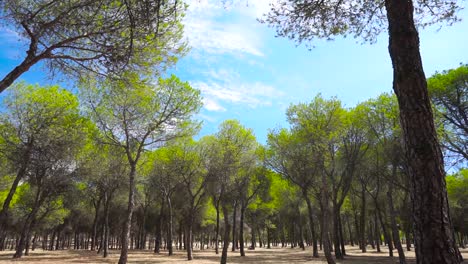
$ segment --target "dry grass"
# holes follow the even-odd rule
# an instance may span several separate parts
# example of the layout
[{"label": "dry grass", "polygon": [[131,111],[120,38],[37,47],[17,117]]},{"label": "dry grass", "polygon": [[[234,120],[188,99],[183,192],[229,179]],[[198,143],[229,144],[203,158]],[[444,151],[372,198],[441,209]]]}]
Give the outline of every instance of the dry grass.
[{"label": "dry grass", "polygon": [[[49,264],[70,263],[115,263],[118,261],[119,251],[112,251],[109,257],[105,259],[100,256],[97,256],[95,252],[79,250],[45,251],[37,250],[19,260],[14,260],[11,258],[13,251],[6,251],[0,252],[0,263],[45,263]],[[311,248],[307,248],[303,251],[299,249],[283,248],[274,248],[270,249],[266,249],[246,250],[246,257],[240,257],[238,252],[228,252],[228,263],[276,263],[280,264],[309,263],[326,263],[323,257],[317,259],[311,257]],[[367,253],[361,253],[357,247],[347,247],[347,251],[348,255],[345,260],[337,263],[369,264],[374,263],[383,264],[398,263],[398,257],[395,250],[393,258],[388,257],[388,250],[384,247],[381,249],[385,252],[379,253],[369,248]],[[164,253],[157,255],[148,250],[144,251],[130,251],[128,261],[130,263],[187,263],[186,256],[184,251],[176,251],[174,256],[169,257]],[[208,264],[219,263],[220,255],[216,255],[212,249],[201,251],[194,251],[194,260],[189,263],[193,264]],[[405,252],[410,263],[414,263],[414,252]],[[468,258],[468,249],[462,251],[465,258]]]}]

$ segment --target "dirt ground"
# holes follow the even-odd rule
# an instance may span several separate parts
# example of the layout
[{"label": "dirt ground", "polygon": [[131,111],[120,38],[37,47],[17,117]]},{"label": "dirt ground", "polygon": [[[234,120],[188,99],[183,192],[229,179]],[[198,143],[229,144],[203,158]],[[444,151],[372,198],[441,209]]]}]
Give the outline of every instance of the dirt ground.
[{"label": "dirt ground", "polygon": [[[79,250],[47,251],[37,250],[17,261],[12,259],[13,251],[7,251],[0,252],[0,263],[45,263],[49,264],[70,263],[117,263],[119,255],[119,251],[112,251],[109,257],[105,259],[100,256],[97,256],[95,252]],[[274,248],[270,249],[266,249],[246,250],[246,257],[240,257],[238,252],[228,252],[228,263],[276,263],[280,264],[309,263],[313,264],[326,263],[323,257],[323,252],[320,252],[321,259],[311,258],[311,248],[307,248],[303,251],[299,249],[283,248]],[[389,257],[387,248],[383,247],[383,252],[379,253],[369,248],[367,253],[361,253],[357,247],[347,247],[347,256],[344,261],[338,261],[337,263],[367,264],[374,263],[383,264],[398,263],[398,257],[395,250],[393,259]],[[164,252],[157,255],[146,249],[146,251],[130,251],[128,259],[128,263],[187,263],[186,256],[184,251],[176,251],[174,256],[168,257]],[[194,250],[194,260],[189,263],[193,264],[208,264],[219,263],[220,255],[216,255],[213,249],[203,250],[205,251]],[[404,251],[410,263],[415,263],[414,258],[414,251],[408,252]],[[465,259],[468,259],[468,250],[464,249],[462,253]]]}]

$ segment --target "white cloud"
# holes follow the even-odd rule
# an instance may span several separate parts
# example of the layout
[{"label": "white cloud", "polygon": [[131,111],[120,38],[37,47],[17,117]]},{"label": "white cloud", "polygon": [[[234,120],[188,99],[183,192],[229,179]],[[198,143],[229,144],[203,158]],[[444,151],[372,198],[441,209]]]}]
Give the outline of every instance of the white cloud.
[{"label": "white cloud", "polygon": [[205,108],[209,111],[212,111],[223,112],[227,110],[223,107],[217,102],[211,98],[207,97],[206,97],[204,98],[203,99],[203,103]]},{"label": "white cloud", "polygon": [[204,98],[204,107],[209,111],[226,111],[226,108],[222,106],[222,103],[227,103],[239,105],[244,105],[250,108],[255,108],[261,106],[268,106],[272,105],[273,99],[284,97],[284,93],[271,86],[258,82],[248,83],[239,81],[239,74],[225,70],[221,70],[215,71],[211,70],[205,74],[209,77],[207,81],[194,81],[190,84],[201,91]]},{"label": "white cloud", "polygon": [[[246,54],[257,56],[263,56],[262,47],[262,40],[259,33],[256,29],[258,29],[258,23],[255,19],[259,13],[263,12],[265,6],[259,3],[268,1],[262,0],[258,3],[255,1],[245,6],[238,4],[234,6],[229,6],[223,5],[221,1],[207,0],[192,0],[188,1],[189,7],[184,21],[185,27],[185,34],[189,41],[189,45],[195,49],[204,51],[210,54],[233,54],[237,55]],[[219,19],[227,13],[233,14],[239,19]]]}]

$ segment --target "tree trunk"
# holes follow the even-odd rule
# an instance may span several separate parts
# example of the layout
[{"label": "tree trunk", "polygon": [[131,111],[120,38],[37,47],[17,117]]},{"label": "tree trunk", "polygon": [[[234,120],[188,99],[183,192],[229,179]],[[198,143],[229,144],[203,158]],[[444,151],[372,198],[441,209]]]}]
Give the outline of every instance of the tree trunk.
[{"label": "tree trunk", "polygon": [[310,199],[307,194],[307,190],[303,190],[303,195],[305,200],[306,200],[308,211],[309,221],[309,225],[311,230],[313,247],[313,257],[319,257],[318,252],[316,235],[314,227],[313,215],[313,211],[312,206]]},{"label": "tree trunk", "polygon": [[103,249],[103,256],[105,259],[108,255],[109,241],[109,207],[111,199],[111,194],[108,194],[106,191],[104,197],[105,201],[104,216],[104,226],[103,243],[102,241]]},{"label": "tree trunk", "polygon": [[[393,198],[392,194],[394,187],[392,183],[390,181],[389,185],[389,189],[387,193],[390,215],[390,220],[393,238],[393,241],[398,252],[400,264],[406,264],[406,261],[403,249],[401,243],[399,235],[399,232],[396,221],[396,215],[393,203]],[[397,176],[397,165],[393,163],[392,170],[392,177],[394,180]]]},{"label": "tree trunk", "polygon": [[154,253],[160,253],[160,249],[162,244],[162,221],[164,209],[164,199],[162,199],[159,215],[157,219],[156,225],[155,244]]},{"label": "tree trunk", "polygon": [[101,202],[101,196],[96,202],[94,208],[95,206],[95,214],[93,222],[93,230],[91,246],[91,250],[94,251],[95,249],[97,237],[97,227],[99,214],[99,210]]},{"label": "tree trunk", "polygon": [[[30,138],[27,144],[26,149],[22,157],[22,162],[20,167],[18,171],[6,198],[3,203],[2,209],[0,213],[0,233],[3,233],[5,226],[7,217],[11,202],[18,186],[20,181],[23,179],[26,173],[29,163],[31,150],[34,143],[34,139]],[[2,91],[0,87],[0,93]]]},{"label": "tree trunk", "polygon": [[31,66],[32,66],[42,59],[46,57],[46,54],[42,54],[38,56],[35,55],[37,48],[37,41],[32,39],[29,46],[29,50],[27,52],[27,57],[17,66],[4,77],[0,82],[0,93],[1,93],[6,89],[13,84],[15,80],[19,78],[22,74],[29,70]]},{"label": "tree trunk", "polygon": [[229,245],[230,235],[230,230],[229,217],[228,219],[229,213],[227,207],[224,205],[222,206],[223,210],[225,226],[225,231],[223,239],[223,247],[221,259],[220,263],[222,264],[226,264],[227,262],[227,253]]},{"label": "tree trunk", "polygon": [[220,220],[220,216],[219,207],[220,199],[215,199],[216,201],[216,206],[215,204],[216,212],[216,224],[215,241],[215,250],[216,254],[219,254],[219,238]]},{"label": "tree trunk", "polygon": [[361,195],[361,207],[360,226],[360,244],[362,252],[365,253],[366,251],[366,240],[365,236],[366,216],[366,209],[365,188],[366,187],[362,186]]},{"label": "tree trunk", "polygon": [[338,205],[335,202],[333,205],[333,238],[334,242],[335,254],[336,259],[343,259],[343,256],[341,252],[340,241],[340,237],[339,224],[340,226],[339,219],[340,209]]},{"label": "tree trunk", "polygon": [[384,218],[383,220],[382,212],[379,205],[378,204],[377,199],[374,200],[375,204],[381,227],[382,227],[383,234],[389,250],[389,256],[392,257],[393,257],[393,245],[392,240],[388,232],[387,226],[386,223]]},{"label": "tree trunk", "polygon": [[244,218],[246,206],[242,204],[240,214],[241,212],[240,219],[240,224],[239,228],[240,228],[239,232],[240,248],[240,254],[241,256],[245,256],[244,243]]},{"label": "tree trunk", "polygon": [[169,256],[173,255],[173,243],[172,239],[173,229],[173,216],[171,199],[169,195],[166,196],[166,200],[168,207],[168,218],[167,239],[167,244],[168,254]]},{"label": "tree trunk", "polygon": [[413,208],[414,238],[417,263],[423,263],[428,264],[432,263],[445,264],[461,263],[461,256],[455,244],[452,231],[453,229],[449,213],[443,159],[436,133],[431,106],[428,94],[426,78],[423,69],[419,46],[419,36],[413,20],[414,7],[412,1],[404,0],[386,0],[385,4],[387,12],[389,39],[389,51],[394,71],[393,88],[398,99],[400,112],[400,120],[403,133],[404,146],[409,173]]},{"label": "tree trunk", "polygon": [[345,243],[344,239],[343,228],[342,219],[340,214],[338,214],[338,218],[339,234],[340,238],[341,250],[342,256],[346,256]]},{"label": "tree trunk", "polygon": [[121,264],[126,264],[128,255],[128,240],[130,235],[134,205],[135,182],[136,170],[136,163],[132,163],[129,176],[129,191],[128,206],[127,211],[126,218],[124,222],[121,237],[121,252],[118,263]]},{"label": "tree trunk", "polygon": [[374,233],[377,250],[378,253],[382,252],[381,251],[380,245],[381,243],[379,228],[378,229],[379,225],[377,215],[377,211],[375,211],[374,216]]},{"label": "tree trunk", "polygon": [[335,262],[331,253],[330,230],[330,214],[329,197],[327,184],[327,180],[325,176],[325,173],[323,173],[322,178],[322,193],[321,198],[323,207],[322,218],[323,216],[322,227],[323,231],[322,232],[324,242],[324,253],[328,264],[335,264]]},{"label": "tree trunk", "polygon": [[236,226],[237,220],[236,222],[236,217],[237,211],[238,201],[235,201],[234,204],[233,215],[233,219],[232,224],[233,222],[232,239],[232,251],[233,253],[236,249],[237,237]]},{"label": "tree trunk", "polygon": [[[193,214],[192,214],[188,217],[191,218],[187,220],[187,231],[185,236],[185,241],[187,254],[187,258],[188,260],[192,260],[193,259],[192,250],[192,232],[193,218]],[[202,241],[201,242],[202,244]]]},{"label": "tree trunk", "polygon": [[256,240],[255,225],[254,220],[251,224],[251,245],[250,249],[255,250],[256,246]]}]

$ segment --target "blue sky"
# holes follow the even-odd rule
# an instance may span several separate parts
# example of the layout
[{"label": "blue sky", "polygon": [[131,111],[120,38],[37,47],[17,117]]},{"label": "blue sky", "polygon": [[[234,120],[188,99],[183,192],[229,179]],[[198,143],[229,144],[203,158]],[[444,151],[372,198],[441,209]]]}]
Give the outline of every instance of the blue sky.
[{"label": "blue sky", "polygon": [[[245,126],[253,129],[259,141],[264,143],[269,129],[287,126],[285,119],[285,110],[292,103],[307,102],[320,92],[325,97],[336,96],[343,101],[345,106],[349,107],[385,92],[391,92],[392,80],[392,70],[387,48],[387,35],[383,33],[375,44],[361,44],[359,39],[338,39],[334,41],[316,41],[313,50],[283,38],[274,38],[276,32],[255,20],[268,10],[268,0],[246,1],[233,6],[221,6],[217,0],[192,0],[185,20],[186,26],[186,36],[192,49],[188,55],[180,60],[175,69],[171,70],[182,79],[190,82],[192,86],[201,90],[204,97],[204,107],[197,117],[205,122],[200,135],[215,133],[219,124],[226,119],[239,119]],[[435,72],[456,67],[461,63],[468,63],[468,10],[463,10],[459,14],[463,21],[449,27],[444,27],[438,31],[438,27],[425,28],[420,32],[421,50],[425,72],[428,77]],[[0,27],[0,73],[2,77],[15,66],[25,54],[26,47],[18,42],[18,37],[12,32]],[[20,78],[33,83],[48,84],[60,83],[60,79],[50,79],[40,65],[36,65]]]}]

